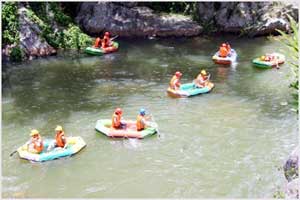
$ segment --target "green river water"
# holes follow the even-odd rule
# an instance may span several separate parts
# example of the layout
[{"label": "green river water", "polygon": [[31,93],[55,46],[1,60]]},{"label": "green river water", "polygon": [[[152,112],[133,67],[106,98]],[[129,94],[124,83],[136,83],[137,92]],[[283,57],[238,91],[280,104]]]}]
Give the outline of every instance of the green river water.
[{"label": "green river water", "polygon": [[[16,65],[10,66],[7,79],[2,87],[2,197],[55,198],[59,197],[68,198],[177,198],[181,197],[190,198],[263,198],[270,197],[286,183],[281,167],[289,154],[297,144],[297,116],[286,103],[292,100],[288,86],[290,70],[287,63],[279,70],[261,70],[252,66],[251,59],[265,52],[279,51],[281,48],[279,43],[263,38],[248,39],[242,38],[208,38],[120,41],[120,48],[118,52],[100,57],[66,52],[58,56],[35,60]],[[37,128],[45,139],[54,137],[54,129],[58,124],[63,126],[67,135],[82,136],[88,146],[75,156],[42,163],[32,163],[26,160],[19,159],[16,153],[12,158],[8,155],[28,140],[30,129]],[[110,139],[94,130],[96,120],[103,118],[110,118],[115,107],[122,107],[124,119],[135,119],[140,106],[152,113],[159,127],[161,137],[155,136],[141,140],[133,139]],[[171,76],[177,69],[183,72],[182,83],[190,82],[203,67],[211,73],[211,79],[216,85],[211,93],[191,98],[174,99],[167,96],[166,91]],[[218,46],[224,40],[229,40],[239,56],[237,65],[227,68],[214,64],[211,59]]]}]

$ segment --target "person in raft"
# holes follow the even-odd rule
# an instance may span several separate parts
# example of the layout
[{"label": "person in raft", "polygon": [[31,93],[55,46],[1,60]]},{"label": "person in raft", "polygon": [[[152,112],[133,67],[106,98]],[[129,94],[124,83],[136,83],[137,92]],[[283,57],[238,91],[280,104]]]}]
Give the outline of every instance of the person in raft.
[{"label": "person in raft", "polygon": [[228,46],[224,43],[220,46],[219,51],[219,56],[222,57],[227,57],[229,55]]},{"label": "person in raft", "polygon": [[98,48],[100,48],[101,42],[101,40],[98,36],[96,39],[93,47]]},{"label": "person in raft", "polygon": [[102,48],[106,48],[112,46],[112,43],[110,37],[110,33],[109,32],[105,32],[104,37],[102,40]]},{"label": "person in raft", "polygon": [[151,119],[151,116],[145,116],[146,114],[146,110],[143,108],[141,108],[139,112],[139,116],[138,114],[136,123],[137,131],[141,131],[144,130],[147,125],[148,125],[147,120]]},{"label": "person in raft", "polygon": [[43,141],[40,135],[38,130],[34,129],[32,129],[30,134],[31,138],[26,144],[27,144],[27,148],[29,152],[38,154],[42,152],[43,150]]},{"label": "person in raft", "polygon": [[231,47],[229,43],[227,41],[226,43],[226,47],[228,52],[228,56],[231,56]]},{"label": "person in raft", "polygon": [[197,77],[194,81],[195,86],[199,88],[202,88],[207,86],[210,76],[210,75],[207,74],[206,70],[201,70],[201,71]]},{"label": "person in raft", "polygon": [[117,108],[113,114],[112,117],[112,127],[116,129],[125,129],[126,127],[126,123],[122,122],[122,112],[121,108]]},{"label": "person in raft", "polygon": [[173,76],[169,84],[169,87],[174,90],[179,90],[180,88],[181,82],[180,84],[180,79],[182,75],[182,73],[178,71],[173,75]]},{"label": "person in raft", "polygon": [[55,147],[66,148],[67,144],[67,143],[64,131],[63,130],[62,126],[60,126],[58,125],[55,129]]}]

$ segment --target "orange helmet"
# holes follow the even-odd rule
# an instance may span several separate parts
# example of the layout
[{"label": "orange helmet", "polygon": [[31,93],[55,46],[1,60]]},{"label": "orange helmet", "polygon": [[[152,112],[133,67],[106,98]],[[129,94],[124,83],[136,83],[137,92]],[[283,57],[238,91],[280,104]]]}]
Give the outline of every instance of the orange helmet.
[{"label": "orange helmet", "polygon": [[182,75],[182,73],[178,71],[174,74],[178,77],[181,77]]},{"label": "orange helmet", "polygon": [[108,36],[110,35],[109,32],[104,32],[106,33],[103,35]]},{"label": "orange helmet", "polygon": [[116,108],[115,113],[115,114],[120,115],[118,114],[122,114],[122,112],[121,108]]}]

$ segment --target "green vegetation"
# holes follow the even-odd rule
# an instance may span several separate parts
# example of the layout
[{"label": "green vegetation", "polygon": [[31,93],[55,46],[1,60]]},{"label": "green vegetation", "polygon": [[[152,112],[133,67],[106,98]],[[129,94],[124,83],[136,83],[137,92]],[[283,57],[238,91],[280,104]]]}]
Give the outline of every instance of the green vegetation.
[{"label": "green vegetation", "polygon": [[92,39],[87,35],[83,33],[82,32],[79,27],[73,24],[70,24],[67,29],[64,30],[62,36],[61,34],[62,39],[61,44],[62,44],[66,47],[63,48],[80,49],[83,47],[85,47],[91,45],[92,41]]},{"label": "green vegetation", "polygon": [[10,59],[15,62],[19,62],[22,61],[23,53],[21,49],[22,48],[17,47],[13,47],[10,54]]},{"label": "green vegetation", "polygon": [[[29,3],[24,3],[27,9],[27,13],[26,14],[29,19],[38,26],[41,31],[40,34],[41,38],[45,40],[50,45],[55,48],[72,49],[79,49],[83,48],[92,44],[92,38],[82,32],[78,26],[76,26],[71,17],[63,13],[62,3],[54,2],[27,2]],[[19,33],[19,27],[18,2],[4,2],[2,8],[2,31],[3,29],[2,39],[3,45],[11,45],[15,46],[11,49],[10,56],[12,61],[20,61],[25,54],[19,46],[20,40]]]},{"label": "green vegetation", "polygon": [[[27,15],[33,22],[37,23],[42,30],[42,36],[49,44],[55,48],[72,49],[79,49],[83,48],[92,44],[92,38],[82,32],[79,27],[75,25],[70,17],[63,13],[59,3],[53,2],[47,3],[31,3],[32,9],[28,9]],[[54,20],[57,24],[57,28],[55,29],[52,27]],[[53,17],[53,22],[49,16],[49,15]]]},{"label": "green vegetation", "polygon": [[174,13],[178,13],[186,15],[191,15],[194,11],[194,4],[195,6],[196,2],[142,2],[138,4],[140,5],[149,7],[155,11],[159,12]]},{"label": "green vegetation", "polygon": [[4,45],[11,44],[15,44],[17,45],[19,41],[19,25],[18,21],[17,4],[16,2],[5,2],[7,3],[3,3],[2,8],[2,42]]},{"label": "green vegetation", "polygon": [[276,30],[283,36],[283,40],[279,41],[290,51],[286,51],[288,52],[291,58],[291,61],[288,61],[291,67],[293,74],[294,81],[290,84],[290,87],[294,89],[295,91],[293,94],[294,100],[293,104],[298,114],[298,107],[299,93],[298,95],[299,87],[298,89],[299,81],[298,72],[299,68],[298,59],[299,61],[298,52],[299,54],[298,43],[298,32],[299,26],[297,22],[290,16],[288,16],[293,33],[290,35],[280,30]]}]

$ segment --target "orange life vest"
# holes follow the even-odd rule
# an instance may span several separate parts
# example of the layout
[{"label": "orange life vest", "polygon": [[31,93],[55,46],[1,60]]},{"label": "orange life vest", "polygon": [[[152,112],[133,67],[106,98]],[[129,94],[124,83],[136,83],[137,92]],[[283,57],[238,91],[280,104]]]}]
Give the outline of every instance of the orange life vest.
[{"label": "orange life vest", "polygon": [[121,115],[118,115],[114,113],[112,117],[112,126],[113,128],[117,128],[117,129],[121,127]]},{"label": "orange life vest", "polygon": [[104,36],[104,37],[102,41],[102,48],[105,48],[109,46],[110,42],[110,38],[108,36]]},{"label": "orange life vest", "polygon": [[101,39],[100,38],[96,38],[96,40],[94,44],[94,47],[99,48],[97,47],[101,47],[100,46]]},{"label": "orange life vest", "polygon": [[144,116],[140,115],[139,116],[138,114],[136,123],[137,129],[137,131],[141,131],[145,129],[145,125],[143,121],[144,120]]},{"label": "orange life vest", "polygon": [[175,75],[174,75],[171,80],[169,84],[169,87],[172,89],[178,89],[180,87],[180,83],[179,78]]},{"label": "orange life vest", "polygon": [[37,151],[35,152],[39,153],[43,151],[43,142],[41,137],[39,134],[38,138],[34,138],[32,142],[33,144],[33,148]]},{"label": "orange life vest", "polygon": [[220,57],[227,57],[228,53],[228,51],[226,47],[220,47],[219,52]]},{"label": "orange life vest", "polygon": [[62,137],[64,136],[64,132],[62,131],[58,133],[57,132],[55,138],[56,142],[56,146],[60,147],[64,147],[66,143],[66,140]]}]

